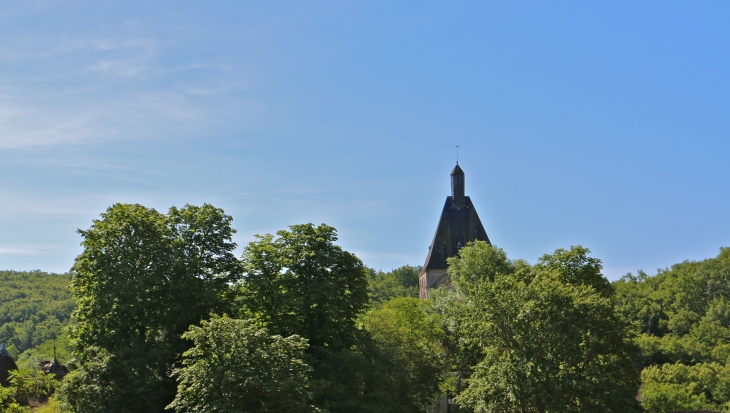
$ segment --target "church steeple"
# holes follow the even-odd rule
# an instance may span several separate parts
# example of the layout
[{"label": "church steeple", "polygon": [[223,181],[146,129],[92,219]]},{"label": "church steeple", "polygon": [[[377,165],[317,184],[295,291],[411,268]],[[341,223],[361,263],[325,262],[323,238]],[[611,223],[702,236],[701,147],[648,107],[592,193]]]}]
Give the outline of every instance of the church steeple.
[{"label": "church steeple", "polygon": [[465,175],[463,171],[457,163],[455,167],[451,173],[451,180],[452,198],[454,205],[458,208],[462,208],[465,204]]},{"label": "church steeple", "polygon": [[451,174],[452,193],[446,199],[437,228],[424,264],[419,275],[419,281],[420,297],[424,299],[428,297],[428,291],[443,285],[450,285],[451,281],[447,272],[448,258],[456,256],[460,249],[472,241],[479,240],[491,243],[488,236],[469,197],[465,195],[465,174],[457,163]]}]

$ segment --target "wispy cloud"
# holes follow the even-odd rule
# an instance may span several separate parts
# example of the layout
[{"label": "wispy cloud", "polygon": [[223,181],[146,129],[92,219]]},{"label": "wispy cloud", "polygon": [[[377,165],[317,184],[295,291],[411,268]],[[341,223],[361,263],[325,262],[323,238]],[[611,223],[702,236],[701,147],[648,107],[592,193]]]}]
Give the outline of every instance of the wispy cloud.
[{"label": "wispy cloud", "polygon": [[[199,56],[179,59],[181,42],[156,25],[142,24],[133,20],[124,20],[91,34],[81,31],[22,33],[0,31],[0,42],[7,45],[0,52],[0,148],[66,145],[75,145],[125,139],[163,139],[167,136],[181,137],[214,129],[214,125],[229,124],[234,120],[260,122],[266,106],[250,94],[241,95],[241,91],[249,91],[263,80],[258,71],[225,61],[225,57],[203,59]],[[15,14],[32,13],[52,5],[40,1],[36,7],[23,7],[16,4]],[[13,16],[0,13],[0,24]]]},{"label": "wispy cloud", "polygon": [[147,71],[147,66],[133,63],[133,62],[117,60],[106,60],[89,67],[90,71],[106,75],[110,75],[122,77],[133,77]]},{"label": "wispy cloud", "polygon": [[228,122],[236,110],[244,110],[237,115],[243,119],[250,118],[253,122],[265,107],[252,101],[247,105],[224,105],[225,99],[212,103],[205,99],[201,100],[187,93],[176,91],[149,92],[145,91],[120,92],[118,96],[88,96],[92,93],[83,93],[83,97],[73,93],[51,96],[22,97],[17,93],[4,93],[0,89],[0,148],[12,148],[34,146],[50,146],[62,144],[79,144],[127,139],[158,139],[172,135],[179,137],[202,134],[221,122]]},{"label": "wispy cloud", "polygon": [[10,247],[1,247],[0,245],[0,255],[4,255],[27,254],[32,254],[35,252],[32,250],[22,248]]},{"label": "wispy cloud", "polygon": [[0,147],[45,146],[63,143],[77,144],[87,142],[101,136],[113,136],[116,132],[99,120],[104,118],[105,110],[97,107],[75,108],[46,105],[34,105],[30,102],[20,102],[3,95],[0,99]]}]

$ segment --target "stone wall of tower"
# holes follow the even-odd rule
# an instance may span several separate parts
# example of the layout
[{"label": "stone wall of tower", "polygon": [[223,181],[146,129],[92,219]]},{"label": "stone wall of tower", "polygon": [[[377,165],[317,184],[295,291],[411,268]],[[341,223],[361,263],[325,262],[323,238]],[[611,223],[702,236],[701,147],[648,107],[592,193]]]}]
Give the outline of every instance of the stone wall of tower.
[{"label": "stone wall of tower", "polygon": [[419,295],[421,299],[428,299],[428,291],[431,289],[437,288],[443,285],[451,285],[446,269],[437,269],[433,270],[426,270],[419,275]]}]

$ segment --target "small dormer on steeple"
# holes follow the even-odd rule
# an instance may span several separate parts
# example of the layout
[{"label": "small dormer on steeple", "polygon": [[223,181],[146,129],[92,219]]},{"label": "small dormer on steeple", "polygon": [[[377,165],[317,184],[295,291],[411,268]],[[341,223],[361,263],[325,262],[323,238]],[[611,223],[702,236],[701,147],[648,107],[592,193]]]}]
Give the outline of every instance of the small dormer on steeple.
[{"label": "small dormer on steeple", "polygon": [[451,180],[452,198],[454,206],[458,208],[462,208],[465,204],[465,175],[463,171],[457,163],[457,164],[451,173]]}]

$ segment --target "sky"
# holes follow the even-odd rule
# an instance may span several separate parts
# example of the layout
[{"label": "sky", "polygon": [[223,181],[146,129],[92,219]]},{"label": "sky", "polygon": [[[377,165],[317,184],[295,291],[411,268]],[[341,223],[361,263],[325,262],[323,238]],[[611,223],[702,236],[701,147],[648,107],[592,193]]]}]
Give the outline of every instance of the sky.
[{"label": "sky", "polygon": [[239,252],[256,234],[271,233],[296,223],[326,223],[338,229],[340,245],[374,268],[387,270],[407,264],[422,265],[435,230],[459,147],[459,162],[466,174],[466,188],[493,243],[513,257],[533,262],[553,250],[582,244],[604,263],[604,273],[610,280],[641,269],[650,274],[678,262],[714,257],[730,240],[730,2],[626,1],[585,2],[569,1],[366,1],[251,2],[233,1],[3,1],[0,10],[0,269],[67,272],[81,250],[79,233],[113,203],[139,203],[163,212],[173,205],[212,203],[233,217]]}]

